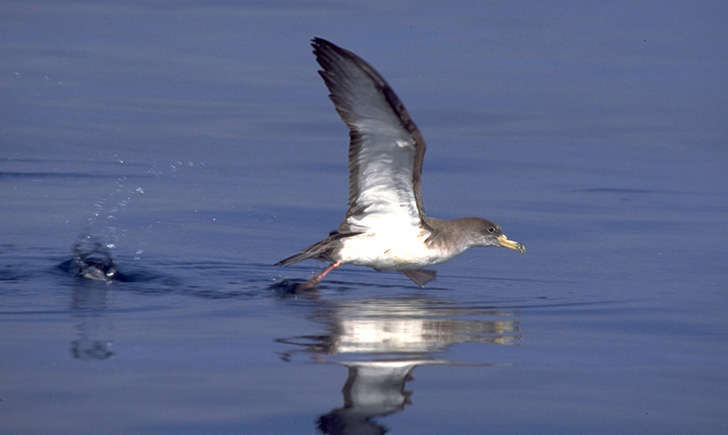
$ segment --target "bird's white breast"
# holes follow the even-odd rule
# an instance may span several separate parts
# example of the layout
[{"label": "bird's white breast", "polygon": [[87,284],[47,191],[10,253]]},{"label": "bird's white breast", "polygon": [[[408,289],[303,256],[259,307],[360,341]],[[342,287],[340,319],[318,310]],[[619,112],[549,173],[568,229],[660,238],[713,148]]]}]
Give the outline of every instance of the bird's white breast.
[{"label": "bird's white breast", "polygon": [[413,269],[439,263],[451,258],[453,254],[448,254],[432,248],[428,247],[425,241],[430,235],[429,231],[416,228],[415,230],[387,231],[370,232],[342,239],[342,247],[338,253],[338,260],[344,263],[351,263],[381,269]]}]

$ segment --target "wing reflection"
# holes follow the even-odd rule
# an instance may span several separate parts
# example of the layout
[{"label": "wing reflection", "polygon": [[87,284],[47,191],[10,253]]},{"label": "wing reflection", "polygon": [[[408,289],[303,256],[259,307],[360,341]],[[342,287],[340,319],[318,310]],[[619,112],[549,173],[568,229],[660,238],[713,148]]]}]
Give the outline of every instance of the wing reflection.
[{"label": "wing reflection", "polygon": [[276,341],[296,347],[281,354],[282,359],[288,361],[298,354],[309,354],[314,360],[334,362],[348,367],[348,375],[342,390],[344,405],[318,417],[317,426],[321,432],[329,434],[364,433],[381,434],[388,430],[373,418],[401,411],[410,403],[411,392],[405,391],[405,384],[411,379],[411,374],[416,367],[425,364],[454,365],[467,364],[490,365],[483,361],[451,361],[444,357],[450,347],[463,343],[485,343],[503,345],[514,345],[521,342],[520,322],[513,312],[486,308],[472,308],[437,298],[413,297],[412,298],[347,300],[342,302],[319,301],[311,320],[322,324],[326,332],[322,334],[281,338]]}]

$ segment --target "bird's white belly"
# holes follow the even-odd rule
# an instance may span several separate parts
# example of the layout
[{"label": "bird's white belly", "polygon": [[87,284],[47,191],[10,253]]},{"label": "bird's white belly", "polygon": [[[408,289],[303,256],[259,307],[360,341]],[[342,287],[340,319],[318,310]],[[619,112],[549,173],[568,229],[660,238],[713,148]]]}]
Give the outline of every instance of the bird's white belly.
[{"label": "bird's white belly", "polygon": [[405,232],[373,233],[367,233],[342,239],[342,247],[339,251],[337,259],[343,263],[349,263],[381,269],[414,269],[442,262],[450,258],[438,250],[429,248],[424,242],[431,233],[425,231],[418,231],[417,233]]}]

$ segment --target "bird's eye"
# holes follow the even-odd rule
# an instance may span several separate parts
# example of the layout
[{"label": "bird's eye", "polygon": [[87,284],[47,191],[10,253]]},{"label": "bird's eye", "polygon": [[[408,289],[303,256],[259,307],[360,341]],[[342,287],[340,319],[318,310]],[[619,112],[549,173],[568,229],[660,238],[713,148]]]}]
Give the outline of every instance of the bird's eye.
[{"label": "bird's eye", "polygon": [[489,233],[493,233],[495,232],[495,228],[493,227],[489,227],[488,230]]}]

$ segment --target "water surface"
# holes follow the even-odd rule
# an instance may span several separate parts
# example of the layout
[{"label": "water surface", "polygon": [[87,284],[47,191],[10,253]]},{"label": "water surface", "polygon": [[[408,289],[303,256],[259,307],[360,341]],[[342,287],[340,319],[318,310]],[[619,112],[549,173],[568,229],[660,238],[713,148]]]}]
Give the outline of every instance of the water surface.
[{"label": "water surface", "polygon": [[[440,9],[396,2],[361,4],[300,3],[242,6],[216,1],[205,6],[34,2],[4,6],[0,74],[0,328],[0,433],[17,433],[722,433],[726,431],[728,328],[725,286],[727,204],[724,58],[716,55],[725,40],[723,3],[679,4],[650,2],[546,7],[541,3]],[[438,268],[438,280],[421,289],[401,275],[353,267],[337,269],[312,293],[290,294],[290,284],[306,280],[325,265],[311,262],[280,269],[271,264],[318,240],[338,225],[346,206],[346,131],[328,101],[306,41],[317,34],[362,54],[392,83],[429,142],[422,187],[428,214],[439,217],[480,215],[498,222],[510,238],[527,244],[527,255],[500,249],[475,249]],[[106,280],[91,280],[76,273],[73,245],[90,241],[102,268],[107,253],[115,272]]]}]

